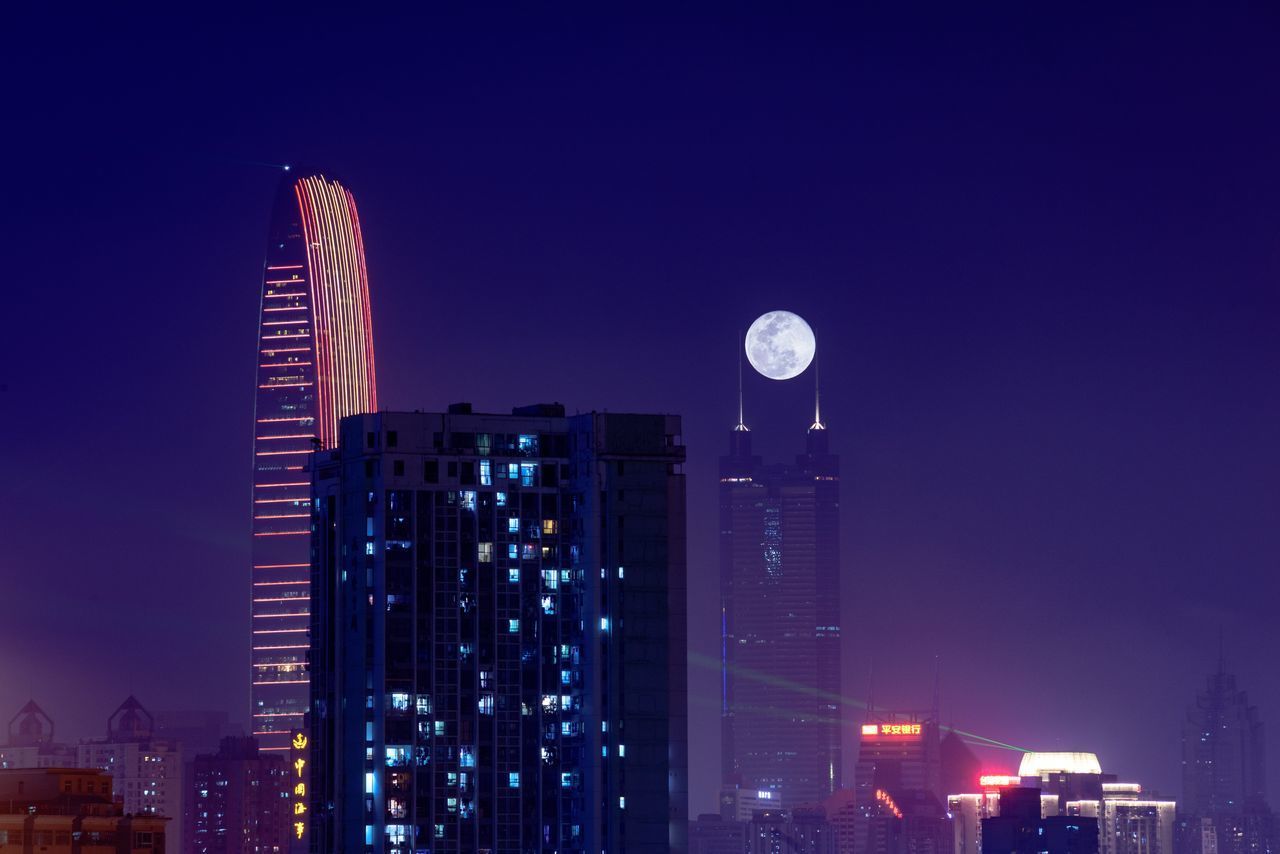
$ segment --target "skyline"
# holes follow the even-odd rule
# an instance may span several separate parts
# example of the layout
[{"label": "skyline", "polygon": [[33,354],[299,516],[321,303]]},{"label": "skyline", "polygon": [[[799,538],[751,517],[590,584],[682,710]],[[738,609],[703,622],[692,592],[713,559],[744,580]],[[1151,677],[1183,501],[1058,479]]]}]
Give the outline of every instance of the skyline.
[{"label": "skyline", "polygon": [[[1019,18],[1020,49],[978,26],[969,45],[876,23],[855,30],[857,52],[845,58],[838,38],[740,27],[707,39],[732,73],[698,63],[684,40],[599,19],[600,48],[549,27],[540,33],[574,62],[604,69],[604,81],[582,81],[511,33],[499,33],[501,67],[483,74],[455,47],[398,81],[349,80],[336,110],[348,119],[369,113],[370,134],[339,130],[317,141],[302,107],[275,118],[251,84],[263,61],[180,69],[173,80],[137,82],[156,54],[122,57],[64,102],[102,130],[94,148],[57,138],[71,120],[23,100],[52,136],[44,150],[16,153],[17,253],[13,316],[57,319],[55,348],[43,324],[25,324],[1,344],[0,407],[33,415],[5,419],[4,447],[19,449],[4,487],[7,578],[84,630],[113,638],[112,658],[86,669],[84,643],[66,640],[37,613],[17,613],[0,630],[0,680],[0,711],[36,699],[69,735],[92,734],[117,698],[132,692],[151,708],[203,707],[206,690],[241,718],[248,618],[238,567],[246,565],[247,350],[272,186],[278,175],[243,159],[319,162],[351,181],[365,220],[384,408],[437,410],[458,399],[495,412],[542,400],[683,415],[689,452],[691,653],[716,657],[708,610],[715,603],[714,540],[716,458],[736,415],[734,332],[768,309],[793,309],[815,326],[823,373],[823,412],[844,465],[845,695],[865,701],[872,667],[877,706],[924,706],[940,650],[944,722],[1016,745],[1097,751],[1106,766],[1178,794],[1178,735],[1186,705],[1214,667],[1222,627],[1229,666],[1265,718],[1280,715],[1272,600],[1262,595],[1275,582],[1279,403],[1273,379],[1277,217],[1266,198],[1277,180],[1275,119],[1249,106],[1280,79],[1256,21],[1230,19],[1198,36],[1189,20],[1168,18],[1155,41],[1135,46],[1125,33],[1054,29],[1053,20]],[[784,385],[746,377],[746,415],[767,462],[788,458],[812,416],[808,376]],[[393,114],[387,105],[439,71],[470,86],[464,97],[431,90],[431,113]],[[656,79],[608,58],[611,46],[642,57],[641,36],[668,48]],[[1058,657],[1016,647],[1065,620],[1074,645]],[[1085,662],[1097,662],[1096,690],[1125,702],[1074,700],[1069,684]],[[719,763],[705,751],[691,785],[692,813],[706,806]],[[713,735],[718,717],[691,665],[693,726]],[[859,586],[884,575],[909,581],[873,611]],[[127,93],[120,117],[89,101],[108,83]],[[180,473],[159,490],[136,475],[151,460]],[[1000,71],[1037,49],[1046,57],[1018,82]],[[145,113],[157,102],[174,103],[183,121],[163,124]],[[521,145],[494,134],[504,121],[523,129]],[[526,359],[518,337],[538,331],[539,351]],[[1154,596],[1163,606],[1134,613],[1130,603]]]}]

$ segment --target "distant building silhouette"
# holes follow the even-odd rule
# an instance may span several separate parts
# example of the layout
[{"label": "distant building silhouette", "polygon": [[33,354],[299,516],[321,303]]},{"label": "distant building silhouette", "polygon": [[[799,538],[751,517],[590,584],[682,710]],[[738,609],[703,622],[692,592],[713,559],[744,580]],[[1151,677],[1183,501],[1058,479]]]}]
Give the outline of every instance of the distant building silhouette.
[{"label": "distant building silhouette", "polygon": [[839,459],[830,452],[827,429],[818,413],[807,432],[804,452],[791,464],[766,464],[752,452],[751,435],[739,412],[739,422],[730,434],[729,454],[720,458],[720,588],[722,643],[722,782],[749,790],[775,789],[791,804],[818,803],[842,787],[840,643]]},{"label": "distant building silhouette", "polygon": [[684,454],[678,416],[595,413],[566,417],[560,404],[518,408],[510,415],[473,413],[464,403],[445,413],[385,413],[344,418],[339,448],[316,455],[316,563],[313,569],[311,846],[322,851],[662,852],[687,850],[686,656]]},{"label": "distant building silhouette", "polygon": [[1226,671],[1225,662],[1220,655],[1217,671],[1208,677],[1205,689],[1198,693],[1184,720],[1182,742],[1183,793],[1178,823],[1178,847],[1181,854],[1272,854],[1280,844],[1274,815],[1266,800],[1266,757],[1264,747],[1264,728],[1257,708],[1249,703],[1246,693],[1238,688],[1236,677]]},{"label": "distant building silhouette", "polygon": [[68,745],[56,742],[54,720],[33,700],[29,700],[9,721],[6,743],[0,747],[0,769],[64,768],[77,766],[76,750]]},{"label": "distant building silhouette", "polygon": [[77,766],[85,769],[98,768],[112,776],[116,794],[122,797],[125,814],[134,815],[162,815],[170,819],[166,834],[169,854],[176,854],[181,848],[183,838],[183,768],[181,748],[177,743],[155,736],[154,718],[135,697],[129,696],[108,719],[106,738],[82,741],[77,748]]}]

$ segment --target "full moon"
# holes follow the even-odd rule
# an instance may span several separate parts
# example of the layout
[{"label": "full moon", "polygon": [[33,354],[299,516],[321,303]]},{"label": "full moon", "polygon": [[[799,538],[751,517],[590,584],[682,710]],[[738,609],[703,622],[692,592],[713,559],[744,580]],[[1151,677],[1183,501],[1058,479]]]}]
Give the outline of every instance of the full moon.
[{"label": "full moon", "polygon": [[766,313],[755,320],[746,334],[745,343],[746,354],[751,364],[761,375],[774,380],[788,380],[802,373],[813,360],[816,349],[816,341],[813,331],[806,321],[792,312],[780,310]]}]

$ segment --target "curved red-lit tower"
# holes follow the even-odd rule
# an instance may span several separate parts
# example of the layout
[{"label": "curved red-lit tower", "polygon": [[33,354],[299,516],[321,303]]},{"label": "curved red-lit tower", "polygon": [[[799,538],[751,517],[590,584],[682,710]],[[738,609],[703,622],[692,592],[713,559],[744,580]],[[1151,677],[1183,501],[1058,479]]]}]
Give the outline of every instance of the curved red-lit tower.
[{"label": "curved red-lit tower", "polygon": [[369,292],[360,224],[353,196],[343,184],[320,173],[288,173],[282,182],[272,213],[261,295],[257,355],[253,482],[252,613],[252,728],[263,750],[287,751],[293,730],[303,728],[308,702],[307,648],[308,644],[311,488],[310,454],[316,449],[335,446],[339,418],[377,410]]}]

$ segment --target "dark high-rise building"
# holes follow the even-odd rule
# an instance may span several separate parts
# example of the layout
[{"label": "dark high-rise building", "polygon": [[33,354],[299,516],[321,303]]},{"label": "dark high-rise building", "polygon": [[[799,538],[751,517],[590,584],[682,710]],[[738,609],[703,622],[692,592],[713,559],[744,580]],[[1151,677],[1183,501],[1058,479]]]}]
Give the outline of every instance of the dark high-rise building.
[{"label": "dark high-rise building", "polygon": [[192,804],[186,824],[187,840],[183,850],[189,854],[267,854],[289,850],[292,816],[290,812],[292,779],[286,756],[261,753],[254,738],[224,737],[216,753],[198,755],[193,762],[193,783],[188,795]]},{"label": "dark high-rise building", "polygon": [[592,414],[565,417],[562,405],[529,406],[505,415],[471,413],[469,405],[456,405],[447,414],[385,413],[343,419],[340,447],[317,456],[315,562],[313,567],[311,801],[313,851],[665,852],[687,848],[684,450],[677,416]]},{"label": "dark high-rise building", "polygon": [[1183,724],[1183,795],[1179,805],[1179,848],[1182,854],[1267,854],[1280,848],[1275,820],[1266,798],[1266,776],[1263,725],[1256,707],[1249,704],[1246,693],[1238,688],[1235,676],[1227,672],[1221,657],[1217,671],[1208,678],[1205,690],[1198,693]]},{"label": "dark high-rise building", "polygon": [[959,792],[971,791],[978,782],[981,776],[982,764],[960,735],[953,730],[942,737],[940,743],[940,767],[941,789],[940,794],[944,795]]},{"label": "dark high-rise building", "polygon": [[898,794],[910,791],[927,791],[941,800],[942,776],[941,737],[934,713],[910,712],[885,712],[869,710],[867,722],[861,725],[858,756],[855,766],[856,801],[863,806],[875,805],[877,790]]},{"label": "dark high-rise building", "polygon": [[827,821],[824,809],[817,805],[793,810],[761,810],[754,813],[746,829],[746,854],[839,854],[836,831]]},{"label": "dark high-rise building", "polygon": [[744,854],[747,847],[747,837],[748,821],[741,821],[734,818],[726,818],[720,814],[704,814],[689,825],[689,854]]},{"label": "dark high-rise building", "polygon": [[361,230],[354,200],[346,186],[321,174],[289,174],[281,183],[272,214],[261,295],[257,355],[252,504],[252,729],[265,751],[287,752],[291,731],[302,727],[308,700],[307,635],[309,620],[310,510],[310,455],[314,449],[335,447],[339,418],[377,409],[370,307]]},{"label": "dark high-rise building", "polygon": [[1036,788],[1006,788],[1000,792],[999,815],[981,819],[981,854],[1099,854],[1099,830],[1097,817],[1055,815],[1042,818],[1041,811],[1041,791]]},{"label": "dark high-rise building", "polygon": [[720,459],[720,543],[722,650],[722,757],[724,782],[751,790],[779,790],[788,805],[820,802],[841,786],[841,748],[840,651],[839,470],[838,457],[829,451],[827,429],[818,416],[808,430],[805,450],[792,464],[770,465],[752,453],[751,433],[740,417],[730,436],[730,453]]},{"label": "dark high-rise building", "polygon": [[862,854],[954,854],[953,830],[950,817],[942,804],[933,792],[924,790],[904,790],[895,794],[878,788],[873,793],[872,803],[861,808],[853,823],[855,840],[853,850]]}]

